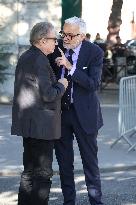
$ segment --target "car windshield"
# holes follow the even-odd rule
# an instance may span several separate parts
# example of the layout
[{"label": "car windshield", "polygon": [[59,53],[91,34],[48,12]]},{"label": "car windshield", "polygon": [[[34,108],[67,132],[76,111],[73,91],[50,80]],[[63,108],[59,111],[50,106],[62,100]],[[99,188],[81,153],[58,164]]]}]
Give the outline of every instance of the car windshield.
[{"label": "car windshield", "polygon": [[128,46],[136,46],[136,40],[131,40],[128,44]]}]

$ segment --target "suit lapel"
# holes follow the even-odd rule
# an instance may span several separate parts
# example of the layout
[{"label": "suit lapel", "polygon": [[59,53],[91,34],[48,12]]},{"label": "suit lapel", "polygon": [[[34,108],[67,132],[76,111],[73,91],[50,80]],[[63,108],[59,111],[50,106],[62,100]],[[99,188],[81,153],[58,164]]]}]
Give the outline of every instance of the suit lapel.
[{"label": "suit lapel", "polygon": [[85,44],[88,42],[84,41],[83,41],[80,49],[78,58],[77,63],[77,67],[76,65],[77,69],[84,69],[82,68],[86,65],[84,64],[88,61],[85,59],[88,59],[88,55],[91,55],[91,53],[89,53],[89,49],[88,48],[90,47],[86,46],[89,44]]},{"label": "suit lapel", "polygon": [[[88,56],[92,54],[90,52],[89,54],[89,49],[90,51],[88,44],[88,42],[84,41],[83,40],[81,47],[81,49],[80,49],[78,58],[77,63],[77,69],[84,69],[82,68],[87,65],[85,65],[87,62]],[[59,67],[58,68],[58,73],[57,78],[60,78],[62,73],[62,70],[63,66]],[[59,42],[59,46],[63,51],[65,54],[66,50],[63,46],[62,41]]]}]

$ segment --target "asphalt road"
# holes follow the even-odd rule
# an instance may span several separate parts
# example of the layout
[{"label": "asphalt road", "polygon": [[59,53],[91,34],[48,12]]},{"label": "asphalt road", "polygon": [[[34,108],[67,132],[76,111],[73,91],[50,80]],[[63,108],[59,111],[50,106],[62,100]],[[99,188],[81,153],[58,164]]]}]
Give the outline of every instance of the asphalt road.
[{"label": "asphalt road", "polygon": [[[136,205],[136,171],[133,171],[129,172],[118,172],[102,174],[101,179],[102,177],[102,179],[103,201],[105,205]],[[0,205],[16,205],[17,203],[17,194],[19,183],[20,177],[18,176],[11,177],[0,177]],[[77,199],[78,205],[89,205],[87,196],[86,187],[84,182],[84,178],[83,174],[76,174],[75,177],[76,186],[77,190]],[[50,201],[49,205],[62,205],[63,201],[63,200],[61,192],[59,180],[59,176],[57,175],[53,177],[53,182],[50,197]]]}]

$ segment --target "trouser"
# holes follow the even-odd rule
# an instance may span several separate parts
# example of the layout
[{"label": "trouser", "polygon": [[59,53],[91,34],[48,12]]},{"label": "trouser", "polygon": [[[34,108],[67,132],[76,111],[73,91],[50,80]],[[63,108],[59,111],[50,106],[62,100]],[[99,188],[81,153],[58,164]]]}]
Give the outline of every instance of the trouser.
[{"label": "trouser", "polygon": [[98,165],[97,152],[98,151],[97,144],[97,133],[92,133],[94,134],[87,135],[81,127],[77,117],[76,112],[73,106],[68,110],[64,110],[62,113],[62,136],[59,141],[58,139],[55,143],[55,151],[59,166],[60,172],[61,186],[64,198],[64,205],[75,205],[76,201],[76,195],[74,177],[74,168],[73,164],[74,162],[73,139],[74,138],[73,133],[74,133],[78,144],[82,160],[85,177],[86,185],[87,187],[90,204],[102,204],[101,199],[102,194],[101,191],[101,185],[99,169]]},{"label": "trouser", "polygon": [[24,148],[23,159],[24,170],[21,176],[21,180],[19,189],[18,200],[18,205],[48,205],[48,201],[51,184],[51,179],[53,172],[52,170],[53,152],[54,141],[49,141],[38,139],[27,138],[23,138],[23,144]]}]

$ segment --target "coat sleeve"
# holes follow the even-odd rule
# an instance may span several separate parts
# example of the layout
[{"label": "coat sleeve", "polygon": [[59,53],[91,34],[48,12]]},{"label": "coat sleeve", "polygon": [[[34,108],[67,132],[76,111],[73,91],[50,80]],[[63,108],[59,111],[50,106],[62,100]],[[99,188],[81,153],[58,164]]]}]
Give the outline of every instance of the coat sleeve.
[{"label": "coat sleeve", "polygon": [[38,81],[39,91],[42,98],[45,102],[52,102],[56,100],[61,98],[63,95],[65,91],[64,85],[56,81],[54,82],[53,83],[51,73],[53,76],[53,71],[51,69],[53,68],[51,68],[47,59],[43,58],[43,56],[39,56],[39,57],[36,62],[35,65],[37,67],[38,71],[38,77],[37,75]]},{"label": "coat sleeve", "polygon": [[82,70],[77,68],[74,73],[72,77],[73,81],[79,85],[80,86],[87,90],[92,91],[93,91],[97,90],[100,85],[101,81],[101,77],[103,64],[103,51],[97,47],[96,46],[94,53],[96,54],[93,54],[93,58],[89,60],[89,62],[86,71]]}]

